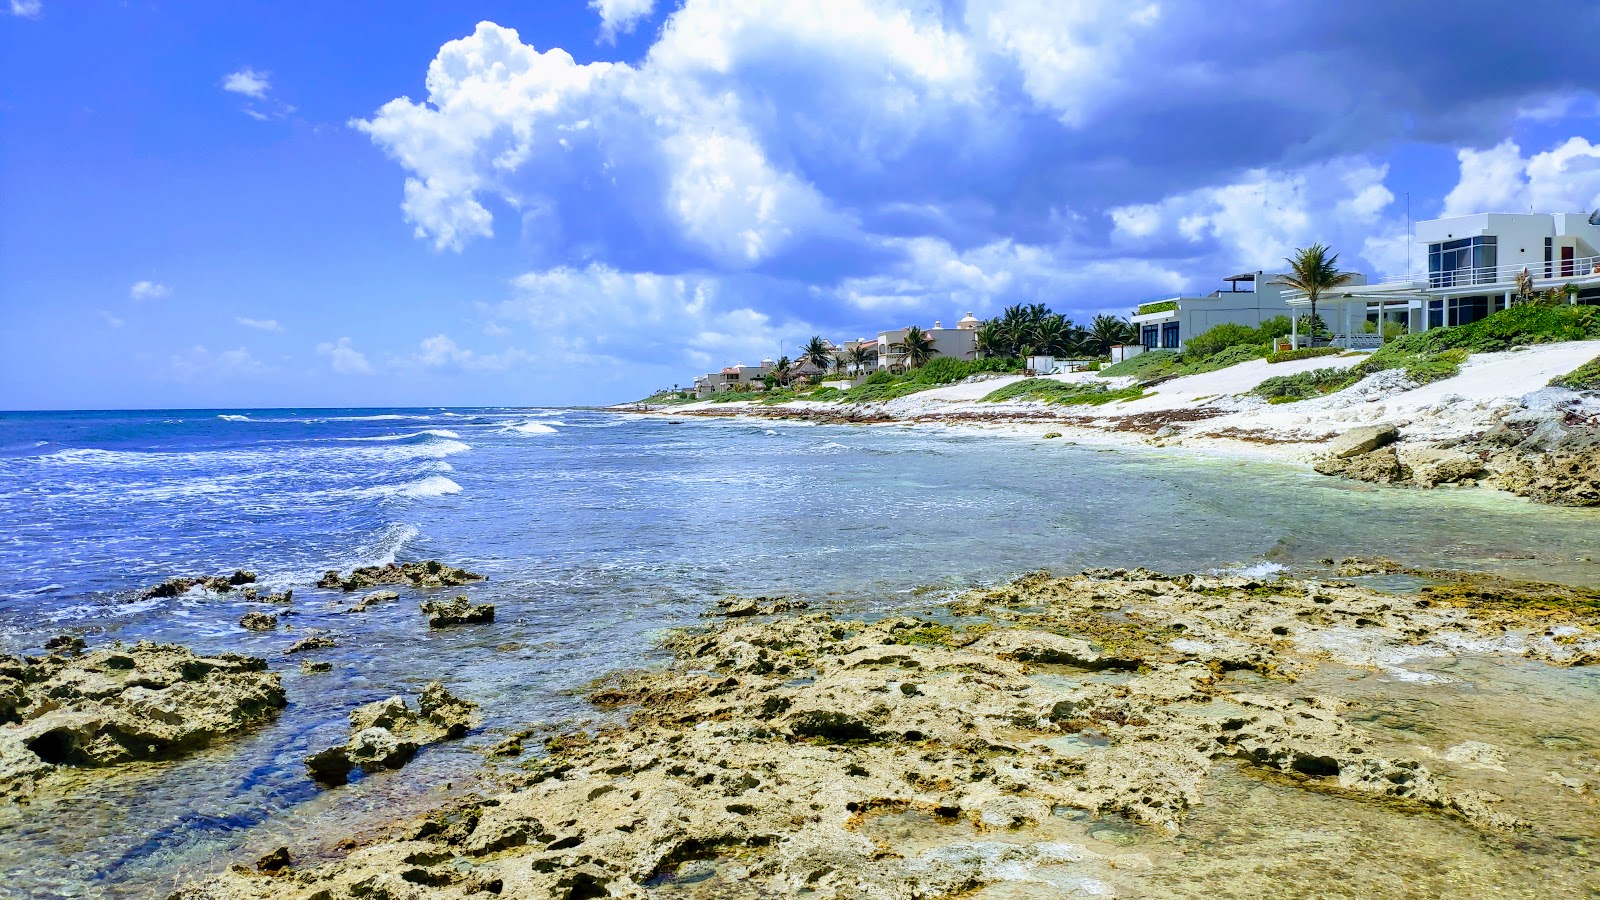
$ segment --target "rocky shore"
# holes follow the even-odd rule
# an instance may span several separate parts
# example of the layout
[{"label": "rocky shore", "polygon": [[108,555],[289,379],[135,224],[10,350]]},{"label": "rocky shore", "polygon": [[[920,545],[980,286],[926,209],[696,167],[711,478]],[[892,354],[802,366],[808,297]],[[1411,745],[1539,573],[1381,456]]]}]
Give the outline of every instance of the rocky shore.
[{"label": "rocky shore", "polygon": [[[627,712],[626,724],[554,734],[497,796],[454,805],[355,848],[341,861],[303,869],[291,865],[295,847],[174,894],[182,898],[797,896],[883,898],[978,896],[1009,885],[1007,896],[1246,896],[1254,873],[1234,870],[1224,891],[1174,867],[1205,865],[1183,838],[1197,819],[1217,815],[1219,785],[1254,781],[1287,810],[1302,801],[1359,809],[1394,829],[1443,828],[1472,848],[1503,846],[1530,859],[1540,897],[1600,891],[1588,854],[1600,848],[1600,755],[1576,739],[1521,751],[1436,728],[1409,732],[1340,695],[1376,672],[1403,684],[1444,678],[1423,664],[1467,653],[1556,671],[1600,663],[1600,592],[1406,568],[1385,560],[1348,560],[1308,580],[1101,570],[1063,578],[1041,573],[953,598],[938,615],[867,620],[800,612],[790,601],[726,602],[720,622],[666,639],[675,660],[663,669],[617,674],[592,686],[591,702]],[[1412,896],[1471,889],[1486,873],[1415,870]],[[1286,851],[1284,877],[1335,877],[1340,854]],[[1367,872],[1351,870],[1336,893],[1383,894]],[[1409,593],[1385,593],[1346,579],[1412,579]],[[1293,832],[1292,812],[1257,828]],[[417,718],[402,701],[393,716]]]}]

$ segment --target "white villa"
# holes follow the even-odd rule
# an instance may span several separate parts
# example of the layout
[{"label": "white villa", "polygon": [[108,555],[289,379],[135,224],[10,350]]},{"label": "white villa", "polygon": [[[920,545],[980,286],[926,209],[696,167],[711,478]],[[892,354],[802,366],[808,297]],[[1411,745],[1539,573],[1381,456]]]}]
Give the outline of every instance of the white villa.
[{"label": "white villa", "polygon": [[[1412,332],[1471,323],[1510,306],[1516,294],[1518,277],[1526,270],[1538,292],[1572,287],[1569,303],[1600,304],[1600,213],[1478,214],[1417,222],[1416,240],[1427,246],[1428,271],[1343,287],[1319,296],[1318,311],[1339,347],[1377,346],[1382,336],[1363,332],[1368,319],[1399,322]],[[1299,315],[1309,313],[1309,298],[1298,293],[1287,296],[1287,304]]]},{"label": "white villa", "polygon": [[[1258,272],[1233,275],[1223,279],[1229,286],[1203,296],[1172,296],[1141,303],[1130,320],[1139,328],[1139,345],[1144,350],[1166,349],[1173,350],[1181,349],[1189,338],[1204,332],[1219,324],[1236,323],[1254,328],[1272,317],[1292,315],[1286,298],[1290,290],[1280,281],[1281,274]],[[1365,282],[1364,276],[1357,275],[1358,283]]]},{"label": "white villa", "polygon": [[[936,356],[967,360],[977,359],[976,329],[981,322],[969,311],[953,328],[945,328],[937,319],[931,328],[923,330],[933,339]],[[903,350],[897,349],[909,331],[909,327],[880,332],[876,340],[877,366],[879,370],[897,373],[905,371]]]},{"label": "white villa", "polygon": [[764,359],[757,367],[738,364],[726,367],[719,371],[695,377],[694,392],[698,398],[704,398],[720,392],[737,390],[760,389],[763,385],[763,378],[776,366],[772,359]]}]

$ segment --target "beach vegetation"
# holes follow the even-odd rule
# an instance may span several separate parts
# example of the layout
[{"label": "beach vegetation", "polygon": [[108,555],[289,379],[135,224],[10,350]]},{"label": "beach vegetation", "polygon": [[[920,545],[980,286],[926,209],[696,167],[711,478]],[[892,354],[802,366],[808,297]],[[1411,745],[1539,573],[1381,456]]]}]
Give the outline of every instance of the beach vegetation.
[{"label": "beach vegetation", "polygon": [[1552,380],[1551,385],[1582,391],[1600,391],[1600,356],[1569,373]]},{"label": "beach vegetation", "polygon": [[1326,356],[1338,355],[1344,351],[1337,347],[1310,347],[1270,353],[1266,358],[1269,363],[1273,364]]},{"label": "beach vegetation", "polygon": [[1338,270],[1338,254],[1332,254],[1327,246],[1318,243],[1308,247],[1297,250],[1293,256],[1285,258],[1291,272],[1282,277],[1282,282],[1292,289],[1305,293],[1310,303],[1309,322],[1314,326],[1321,322],[1317,312],[1317,301],[1323,292],[1348,284],[1355,274]]},{"label": "beach vegetation", "polygon": [[1135,399],[1143,395],[1143,389],[1137,386],[1115,389],[1096,382],[1067,382],[1043,378],[1032,378],[1012,383],[996,390],[982,398],[983,402],[1026,401],[1042,402],[1057,405],[1100,405],[1114,401]]},{"label": "beach vegetation", "polygon": [[976,332],[978,350],[983,356],[1010,358],[1044,355],[1059,357],[1082,356],[1096,357],[1108,355],[1111,345],[1135,341],[1138,329],[1126,319],[1110,315],[1097,315],[1086,329],[1043,304],[1018,304],[1006,308],[1000,316],[981,323]]},{"label": "beach vegetation", "polygon": [[1178,302],[1175,300],[1163,300],[1140,304],[1137,308],[1135,314],[1138,315],[1145,315],[1178,310]]},{"label": "beach vegetation", "polygon": [[811,392],[805,396],[805,399],[817,401],[823,401],[836,400],[843,397],[845,392],[837,387],[829,386],[823,386]]},{"label": "beach vegetation", "polygon": [[873,373],[862,384],[842,393],[837,399],[841,402],[882,402],[944,385],[956,383],[978,374],[1002,374],[1019,372],[1023,364],[1017,359],[985,358],[974,360],[963,360],[947,357],[936,357],[921,367],[900,375],[894,375],[881,371]]},{"label": "beach vegetation", "polygon": [[1336,368],[1322,368],[1290,375],[1268,378],[1253,389],[1252,393],[1274,404],[1294,402],[1333,393],[1354,383],[1351,370]]},{"label": "beach vegetation", "polygon": [[1185,362],[1206,358],[1238,345],[1246,345],[1265,342],[1254,327],[1238,323],[1221,323],[1188,339],[1182,352]]}]

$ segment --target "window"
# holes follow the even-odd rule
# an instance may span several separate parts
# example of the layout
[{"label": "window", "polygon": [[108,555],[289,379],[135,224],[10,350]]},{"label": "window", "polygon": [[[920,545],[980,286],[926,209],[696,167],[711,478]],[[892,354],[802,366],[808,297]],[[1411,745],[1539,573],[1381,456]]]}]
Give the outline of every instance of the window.
[{"label": "window", "polygon": [[1497,263],[1497,236],[1479,236],[1470,238],[1430,244],[1428,254],[1430,287],[1441,288],[1495,282]]},{"label": "window", "polygon": [[1544,277],[1547,278],[1553,277],[1553,238],[1547,236],[1544,240]]},{"label": "window", "polygon": [[1159,345],[1159,330],[1158,326],[1152,325],[1143,325],[1141,331],[1141,344],[1148,350],[1156,349]]},{"label": "window", "polygon": [[1170,322],[1161,324],[1161,345],[1163,349],[1176,349],[1180,347],[1179,332],[1179,325],[1175,322]]},{"label": "window", "polygon": [[1427,305],[1427,324],[1428,328],[1437,328],[1444,327],[1445,301],[1441,300],[1430,300]]}]

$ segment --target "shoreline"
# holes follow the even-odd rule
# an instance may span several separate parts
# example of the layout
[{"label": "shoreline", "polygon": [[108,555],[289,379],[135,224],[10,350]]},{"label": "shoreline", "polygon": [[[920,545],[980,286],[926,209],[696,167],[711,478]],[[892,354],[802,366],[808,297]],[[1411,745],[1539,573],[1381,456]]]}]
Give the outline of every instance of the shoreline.
[{"label": "shoreline", "polygon": [[[1234,833],[1233,865],[1283,878],[1289,867],[1335,876],[1347,858],[1364,896],[1443,849],[1475,857],[1474,877],[1511,890],[1600,887],[1586,855],[1600,845],[1600,818],[1587,798],[1600,791],[1600,727],[1580,713],[1566,739],[1539,738],[1536,713],[1516,709],[1545,696],[1600,712],[1600,696],[1572,694],[1562,673],[1600,664],[1600,592],[1403,566],[1387,560],[1350,560],[1299,579],[1095,569],[1075,576],[1033,575],[938,602],[939,613],[855,621],[764,598],[726,602],[709,625],[674,632],[662,642],[675,660],[661,668],[615,672],[590,686],[596,708],[627,712],[628,724],[553,733],[506,790],[400,823],[333,864],[238,866],[173,898],[346,897],[382,889],[394,896],[756,896],[800,890],[838,897],[956,896],[991,887],[1040,896],[1206,896],[1206,860],[1189,848],[1189,835]],[[1420,848],[1376,856],[1354,844],[1325,858],[1294,852],[1294,817],[1315,810],[1336,833],[1344,820],[1423,842]],[[1276,812],[1272,821],[1237,821],[1219,793],[1239,789]],[[1453,884],[1449,871],[1422,874],[1433,893]],[[1396,577],[1423,585],[1392,594],[1374,587]],[[1541,871],[1528,881],[1520,857]],[[1500,715],[1517,727],[1485,726]]]}]

